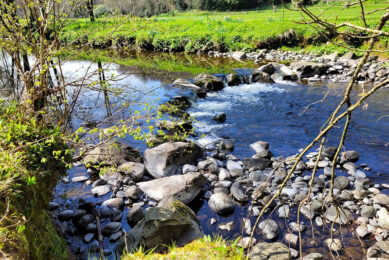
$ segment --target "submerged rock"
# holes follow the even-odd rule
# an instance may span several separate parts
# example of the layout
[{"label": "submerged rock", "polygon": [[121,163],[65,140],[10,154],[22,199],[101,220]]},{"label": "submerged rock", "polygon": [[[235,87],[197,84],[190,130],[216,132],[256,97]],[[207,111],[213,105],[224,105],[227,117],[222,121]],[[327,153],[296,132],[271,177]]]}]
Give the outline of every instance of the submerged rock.
[{"label": "submerged rock", "polygon": [[265,238],[270,240],[274,239],[278,236],[279,232],[277,223],[273,220],[272,219],[268,219],[263,221],[258,225],[259,228],[262,232]]},{"label": "submerged rock", "polygon": [[146,250],[154,248],[157,252],[166,249],[165,245],[169,245],[173,242],[179,247],[183,246],[188,243],[196,239],[203,237],[203,233],[195,214],[189,207],[178,201],[173,201],[162,207],[154,207],[146,211],[144,218],[133,228],[129,231],[125,237],[121,238],[116,248],[117,257],[121,255],[127,245],[127,252],[132,252],[141,246]]},{"label": "submerged rock", "polygon": [[202,152],[200,147],[193,143],[177,142],[168,142],[151,149],[147,149],[144,154],[144,164],[148,172],[155,178],[160,178],[176,174],[179,172],[180,166],[189,163],[193,163],[198,158],[202,157]]}]

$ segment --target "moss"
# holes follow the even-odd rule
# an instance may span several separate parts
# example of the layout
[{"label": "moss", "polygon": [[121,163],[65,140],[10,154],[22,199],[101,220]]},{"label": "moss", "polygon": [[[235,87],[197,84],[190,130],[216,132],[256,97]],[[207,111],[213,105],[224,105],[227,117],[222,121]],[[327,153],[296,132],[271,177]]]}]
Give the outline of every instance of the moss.
[{"label": "moss", "polygon": [[244,259],[243,253],[243,249],[235,245],[237,244],[223,239],[220,237],[213,238],[206,236],[188,244],[183,247],[177,247],[174,245],[168,246],[169,252],[165,254],[154,253],[153,250],[146,251],[146,253],[143,249],[139,249],[137,252],[123,256],[122,259],[126,260],[135,259],[202,259]]}]

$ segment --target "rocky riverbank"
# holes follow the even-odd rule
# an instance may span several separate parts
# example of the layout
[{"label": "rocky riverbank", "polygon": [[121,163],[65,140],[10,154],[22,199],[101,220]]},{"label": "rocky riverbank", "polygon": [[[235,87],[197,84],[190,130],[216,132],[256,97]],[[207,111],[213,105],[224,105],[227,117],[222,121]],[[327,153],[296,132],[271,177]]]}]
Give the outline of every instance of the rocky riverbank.
[{"label": "rocky riverbank", "polygon": [[[79,247],[75,253],[103,251],[106,256],[115,253],[106,246],[104,241],[119,242],[117,252],[121,253],[124,246],[131,250],[141,245],[145,248],[152,248],[177,240],[180,245],[202,236],[203,232],[195,215],[187,205],[202,199],[207,200],[210,209],[220,215],[228,215],[235,211],[237,207],[249,205],[250,216],[257,216],[263,207],[277,191],[295,161],[295,156],[272,155],[269,143],[261,140],[250,145],[254,155],[249,158],[238,158],[233,154],[234,144],[229,140],[214,141],[208,138],[202,138],[195,141],[165,142],[154,135],[151,139],[156,146],[145,151],[143,157],[139,152],[124,144],[113,141],[98,147],[88,153],[81,162],[76,162],[75,166],[86,165],[89,171],[84,175],[62,181],[67,182],[86,182],[96,198],[102,198],[97,203],[80,200],[76,209],[57,210],[61,206],[52,202],[51,208],[67,234],[81,236],[87,248]],[[310,199],[301,209],[302,220],[305,224],[295,222],[297,205],[307,197],[312,172],[318,153],[314,151],[306,155],[303,161],[299,162],[279,197],[268,210],[269,215],[259,224],[257,239],[273,243],[257,243],[252,251],[252,259],[262,259],[276,252],[288,259],[298,257],[298,231],[304,232],[311,221],[316,228],[330,227],[333,222],[335,228],[346,226],[354,228],[356,236],[365,239],[375,239],[378,243],[367,251],[368,257],[387,257],[389,253],[388,237],[389,227],[389,197],[381,191],[389,188],[387,184],[374,184],[365,174],[371,169],[366,165],[357,164],[360,155],[355,151],[344,151],[336,160],[337,176],[334,181],[334,201],[330,203],[324,199],[328,193],[335,147],[325,147],[318,165],[320,170],[313,180]],[[248,75],[230,74],[222,77],[206,74],[199,75],[192,80],[177,79],[172,85],[192,90],[201,98],[206,98],[207,93],[221,90],[225,87],[256,82],[271,84],[278,80],[302,80],[311,78],[320,79],[324,76],[329,80],[334,74],[327,63],[307,59],[288,65],[271,62],[263,65]],[[159,125],[171,134],[184,133],[192,129],[186,110],[191,106],[189,97],[173,97],[168,103],[173,109],[164,108],[164,112],[180,118],[176,123]],[[343,253],[344,242],[338,232],[333,240],[324,239],[324,244],[329,251]],[[248,217],[243,222],[244,230],[240,245],[246,248],[253,223]],[[236,223],[218,223],[217,219],[209,218],[210,225],[217,225],[219,230],[231,230]],[[388,75],[388,70],[373,59],[368,68],[375,65],[376,75],[382,70]],[[127,235],[121,223],[124,218],[132,228]],[[287,232],[281,232],[279,218],[287,223]],[[349,73],[354,67],[355,61],[351,58],[347,61]],[[106,165],[108,169],[101,172],[93,165]],[[335,74],[346,79],[345,70],[339,70]],[[225,116],[219,115],[214,120],[223,121]],[[382,81],[383,77],[374,77],[374,81]],[[277,54],[269,51],[264,57],[268,55]],[[281,241],[289,246],[283,245],[275,240]],[[129,210],[124,216],[124,208]],[[319,259],[311,255],[309,259]]]}]

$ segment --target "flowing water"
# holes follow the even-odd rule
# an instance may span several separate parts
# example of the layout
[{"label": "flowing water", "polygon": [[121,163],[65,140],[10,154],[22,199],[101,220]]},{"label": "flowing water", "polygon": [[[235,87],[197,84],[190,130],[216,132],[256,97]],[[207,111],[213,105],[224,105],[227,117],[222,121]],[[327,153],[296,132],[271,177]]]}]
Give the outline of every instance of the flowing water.
[{"label": "flowing water", "polygon": [[[199,136],[203,134],[212,139],[230,138],[235,144],[234,154],[241,158],[253,156],[254,151],[249,148],[249,144],[259,140],[268,141],[275,156],[287,156],[295,154],[315,137],[322,125],[341,99],[345,86],[312,86],[286,82],[278,82],[274,84],[263,84],[259,83],[228,87],[219,92],[211,93],[204,99],[193,99],[193,106],[188,112],[197,119],[195,126]],[[108,64],[105,70],[107,79],[113,74],[121,76],[110,83],[117,91],[115,95],[111,92],[106,93],[85,88],[80,94],[72,122],[72,127],[76,129],[86,122],[103,120],[107,115],[106,96],[108,94],[112,112],[116,119],[123,119],[137,109],[141,109],[144,102],[159,104],[165,102],[172,96],[180,95],[195,96],[189,91],[176,88],[168,84],[178,77],[191,78],[189,73],[175,73],[151,69],[146,70],[135,67],[128,67],[112,64]],[[374,95],[367,104],[367,110],[360,109],[354,113],[345,145],[346,150],[357,150],[360,154],[360,163],[365,163],[372,169],[366,174],[379,184],[388,180],[389,154],[389,117],[385,117],[389,112],[389,89],[383,89]],[[200,199],[190,206],[196,212],[205,234],[219,234],[231,239],[244,235],[243,231],[242,218],[250,217],[252,224],[256,218],[248,215],[249,204],[237,206],[232,216],[219,216],[209,209],[206,200]],[[54,201],[59,202],[62,209],[75,209],[80,199],[99,203],[109,198],[111,193],[95,199],[90,191],[91,186],[81,183],[66,184],[60,181],[54,191]],[[319,252],[329,255],[321,241],[329,237],[329,231],[315,226],[314,233],[318,246],[312,244],[312,233],[309,223],[305,219],[308,229],[303,234],[303,244],[304,252]],[[73,251],[79,251],[79,248],[86,247],[82,257],[87,258],[87,245],[82,242],[82,236],[78,236],[71,224],[66,227],[62,222],[62,227],[66,232],[66,237]],[[362,249],[357,239],[353,238],[350,231],[344,230],[348,253],[342,253],[346,259],[350,256],[361,259]],[[68,77],[84,72],[89,68],[97,68],[97,64],[86,62],[75,61],[66,63],[64,68]],[[81,165],[68,171],[70,179],[75,176],[86,174],[86,169]],[[341,129],[340,127],[328,136],[328,145],[336,145]],[[217,228],[218,224],[228,222],[233,220],[235,224],[231,231],[222,231]],[[220,124],[213,121],[212,116],[225,112],[227,119],[225,123]],[[143,151],[146,147],[140,142],[125,137],[124,141]],[[288,229],[285,224],[285,220],[275,218],[279,224],[280,231],[279,240],[283,239],[283,233]],[[130,230],[125,217],[128,211],[125,207],[121,224],[126,231]],[[136,103],[126,110],[119,110],[123,101]],[[106,248],[114,250],[115,245],[105,238],[104,243]],[[210,224],[211,217],[218,221],[214,226]],[[104,126],[109,126],[113,121],[105,121]],[[257,240],[262,240],[260,234],[256,233]],[[296,212],[292,210],[292,221]],[[243,74],[248,70],[238,70]],[[367,240],[367,245],[373,243]]]}]

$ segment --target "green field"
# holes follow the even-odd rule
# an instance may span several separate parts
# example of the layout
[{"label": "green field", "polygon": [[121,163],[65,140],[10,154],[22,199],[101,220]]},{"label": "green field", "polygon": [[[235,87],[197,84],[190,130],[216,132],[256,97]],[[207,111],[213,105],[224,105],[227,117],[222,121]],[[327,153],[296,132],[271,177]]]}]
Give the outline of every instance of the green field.
[{"label": "green field", "polygon": [[[133,46],[143,50],[170,51],[179,51],[194,52],[200,50],[214,50],[229,51],[238,50],[251,51],[257,48],[258,43],[287,31],[291,28],[306,39],[317,34],[316,30],[307,25],[297,23],[302,21],[303,14],[280,7],[275,13],[272,9],[258,10],[243,12],[212,12],[196,11],[180,13],[167,14],[149,18],[117,17],[100,18],[94,23],[90,23],[88,19],[71,20],[64,29],[61,39],[66,42],[71,42],[84,35],[88,36],[89,41],[101,42],[107,39],[116,39],[121,36],[134,41]],[[327,4],[320,4],[309,7],[316,15],[326,10],[322,16],[329,21],[340,23],[345,21],[363,25],[360,15],[360,9],[358,4],[348,8],[344,8],[344,2],[331,2]],[[389,0],[364,1],[365,12],[369,12],[389,6]],[[368,27],[374,28],[377,24],[384,11],[378,11],[367,16]],[[387,25],[384,30],[389,30]]]}]

